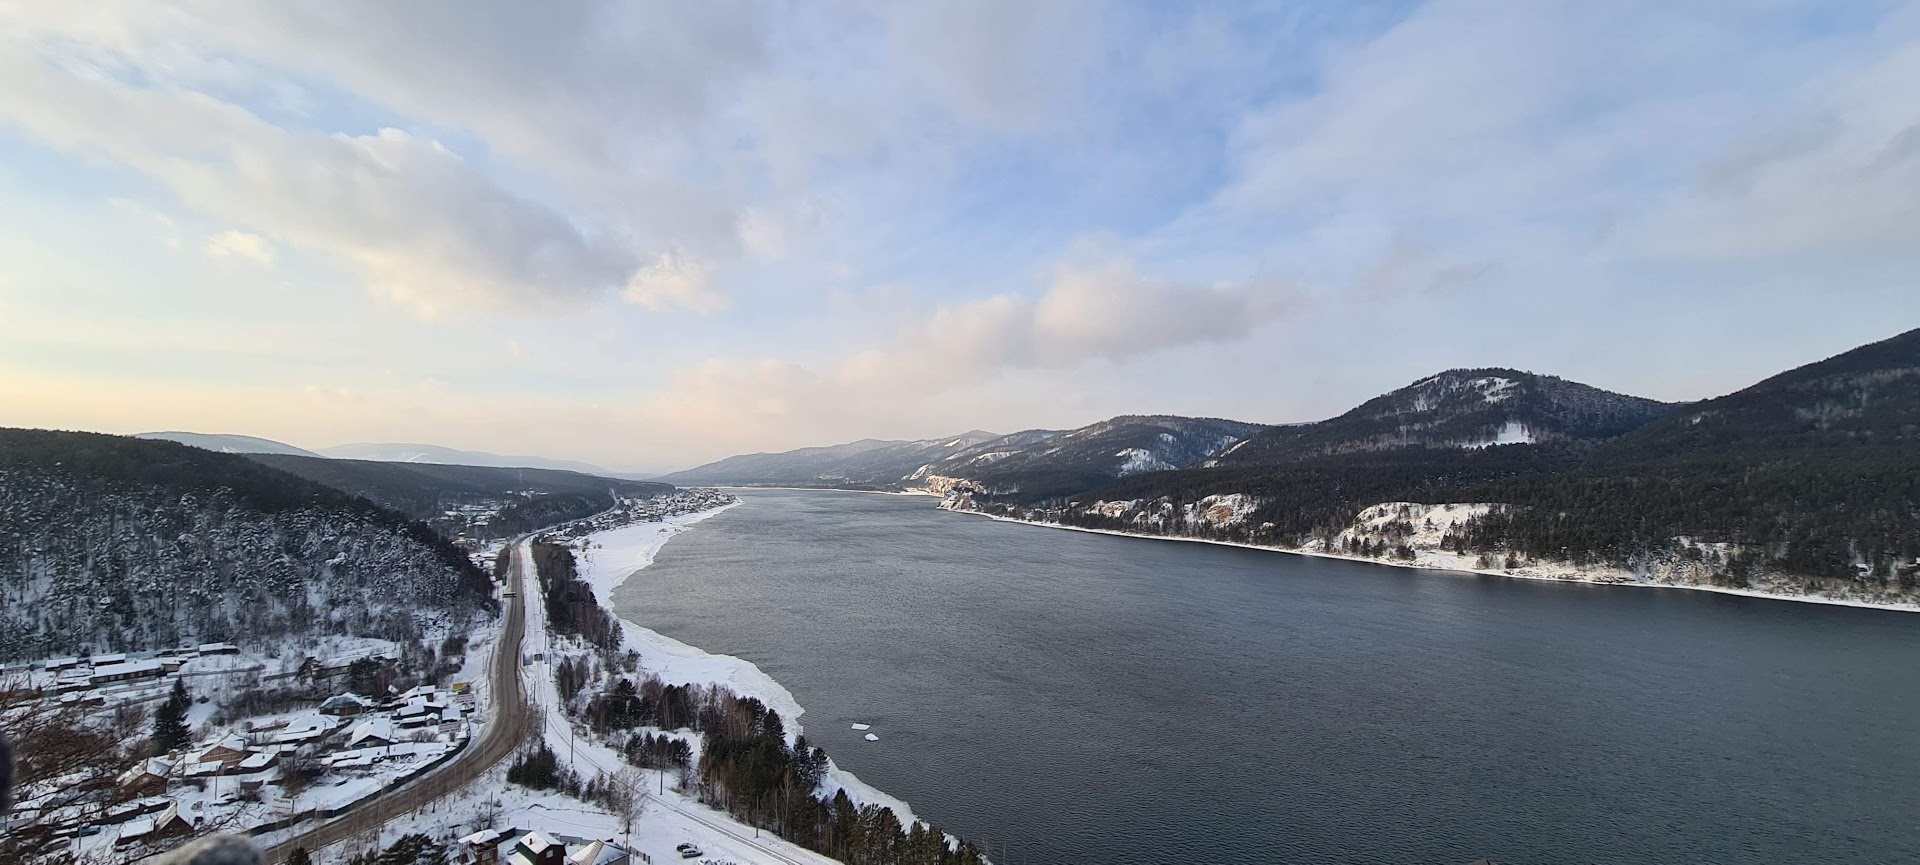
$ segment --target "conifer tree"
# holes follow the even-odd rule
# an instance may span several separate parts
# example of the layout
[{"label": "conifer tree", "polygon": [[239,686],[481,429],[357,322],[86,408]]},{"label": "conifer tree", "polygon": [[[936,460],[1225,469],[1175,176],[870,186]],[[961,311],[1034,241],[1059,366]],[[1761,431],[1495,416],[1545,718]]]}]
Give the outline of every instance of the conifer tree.
[{"label": "conifer tree", "polygon": [[190,701],[182,679],[175,678],[171,693],[156,713],[153,740],[154,750],[158,753],[168,753],[188,743],[189,735],[185,720]]}]

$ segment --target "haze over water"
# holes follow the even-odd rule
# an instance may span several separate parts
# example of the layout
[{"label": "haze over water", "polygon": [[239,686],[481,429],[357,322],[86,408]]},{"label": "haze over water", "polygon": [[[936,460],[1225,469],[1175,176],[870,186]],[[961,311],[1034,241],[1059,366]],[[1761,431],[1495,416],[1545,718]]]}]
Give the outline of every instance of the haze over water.
[{"label": "haze over water", "polygon": [[[1063,532],[938,512],[927,498],[753,489],[740,505],[685,532],[613,596],[619,615],[696,646],[753,660],[799,698],[807,735],[864,780],[911,803],[922,818],[1011,853],[1001,862],[1234,862],[1527,863],[1920,861],[1920,720],[1920,616],[1680,591],[1556,584],[1426,572],[1238,549]],[[852,722],[871,722],[882,741],[862,742]]]}]

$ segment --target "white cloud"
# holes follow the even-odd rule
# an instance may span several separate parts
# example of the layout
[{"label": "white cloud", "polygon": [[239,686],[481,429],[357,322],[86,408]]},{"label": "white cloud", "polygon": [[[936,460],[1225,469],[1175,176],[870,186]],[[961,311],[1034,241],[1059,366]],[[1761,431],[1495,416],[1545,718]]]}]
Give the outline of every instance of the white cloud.
[{"label": "white cloud", "polygon": [[209,237],[204,247],[205,254],[212,258],[237,258],[246,259],[260,265],[269,267],[274,264],[276,255],[271,243],[260,235],[236,230],[226,230]]},{"label": "white cloud", "polygon": [[718,291],[712,265],[677,251],[671,251],[657,256],[652,262],[635,272],[624,288],[623,297],[629,302],[655,310],[676,307],[704,314],[710,314],[723,310],[727,304],[726,298]]}]

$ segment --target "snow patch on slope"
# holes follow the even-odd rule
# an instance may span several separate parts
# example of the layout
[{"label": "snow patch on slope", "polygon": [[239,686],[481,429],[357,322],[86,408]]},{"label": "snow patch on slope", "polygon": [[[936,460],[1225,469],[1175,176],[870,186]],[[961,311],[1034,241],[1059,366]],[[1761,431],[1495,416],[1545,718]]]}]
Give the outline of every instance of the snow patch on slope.
[{"label": "snow patch on slope", "polygon": [[1139,448],[1128,448],[1117,452],[1113,455],[1126,461],[1118,468],[1118,474],[1123,477],[1135,474],[1172,469],[1176,467],[1161,459],[1151,451]]}]

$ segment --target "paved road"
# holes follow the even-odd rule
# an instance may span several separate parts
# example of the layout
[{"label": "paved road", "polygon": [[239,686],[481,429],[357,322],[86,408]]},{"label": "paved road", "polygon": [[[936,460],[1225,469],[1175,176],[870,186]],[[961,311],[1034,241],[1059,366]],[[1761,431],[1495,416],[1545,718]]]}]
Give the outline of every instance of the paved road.
[{"label": "paved road", "polygon": [[525,624],[525,585],[522,569],[528,566],[517,538],[507,549],[515,550],[509,585],[517,588],[516,595],[502,599],[507,603],[506,618],[496,647],[490,673],[491,685],[487,720],[481,737],[444,766],[393,791],[373,797],[342,816],[308,830],[267,850],[264,859],[269,864],[283,863],[296,847],[318,850],[380,826],[467,785],[514,752],[538,727],[520,676],[521,647]]}]

